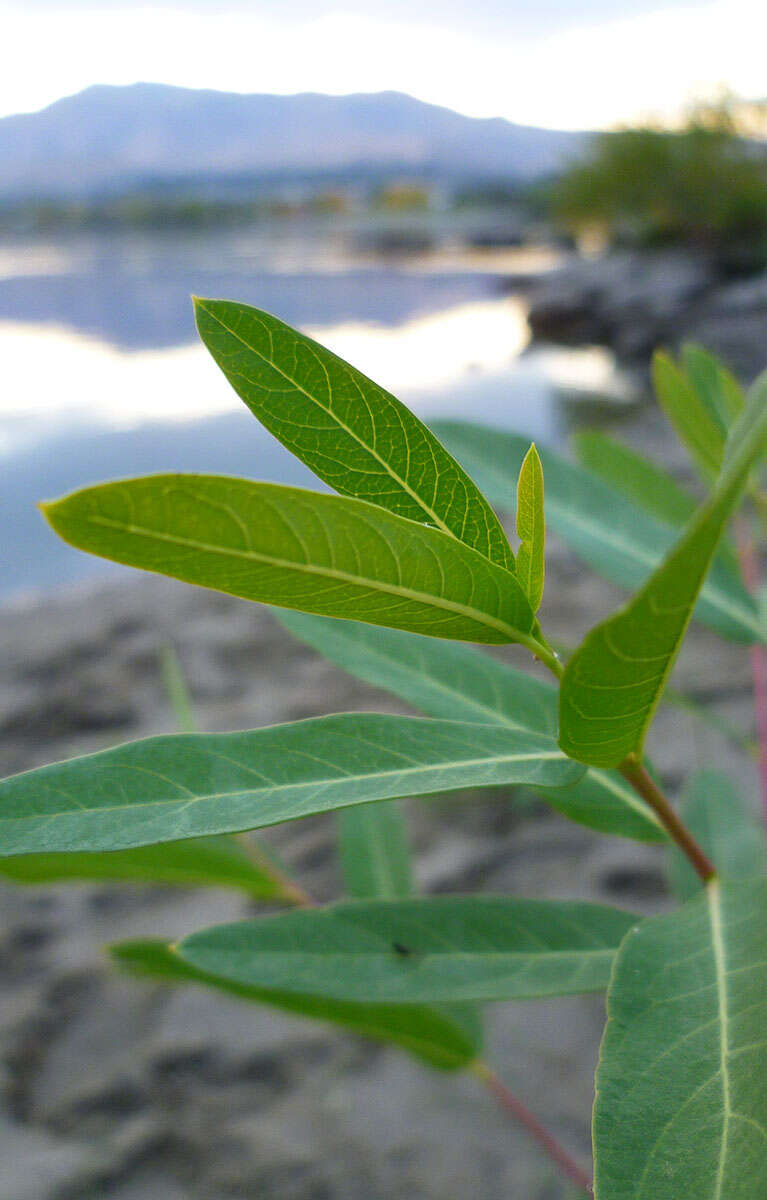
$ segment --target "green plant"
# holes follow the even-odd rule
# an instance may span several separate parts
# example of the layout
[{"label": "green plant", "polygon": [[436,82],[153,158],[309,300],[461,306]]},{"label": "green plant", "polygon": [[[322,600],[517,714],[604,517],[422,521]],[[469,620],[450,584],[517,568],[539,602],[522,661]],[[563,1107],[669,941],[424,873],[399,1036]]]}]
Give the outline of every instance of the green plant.
[{"label": "green plant", "polygon": [[682,130],[673,131],[647,126],[596,135],[584,159],[570,167],[548,190],[553,212],[571,229],[599,225],[612,239],[651,244],[685,242],[728,256],[734,249],[748,256],[747,262],[763,263],[767,233],[767,163],[760,149],[740,136],[732,110],[726,105],[712,109],[694,108]]},{"label": "green plant", "polygon": [[[727,527],[742,505],[749,525],[764,506],[759,470],[767,443],[767,375],[744,393],[713,357],[688,347],[680,365],[659,355],[655,371],[659,397],[711,491],[701,504],[660,469],[599,434],[581,436],[577,448],[589,471],[510,434],[449,422],[431,431],[396,400],[341,360],[269,315],[232,302],[196,301],[201,337],[243,400],[264,425],[341,495],[212,476],[162,475],[87,488],[43,508],[52,527],[71,544],[111,559],[275,606],[288,629],[358,676],[393,691],[427,717],[343,714],[231,735],[188,733],[149,739],[17,775],[0,783],[0,846],[5,873],[22,882],[93,876],[233,886],[295,910],[194,933],[175,944],[141,940],[112,948],[118,964],[144,975],[204,985],[397,1043],[436,1068],[473,1070],[586,1192],[590,1179],[481,1059],[480,1002],[607,990],[608,1017],[597,1074],[594,1117],[595,1193],[601,1200],[676,1200],[684,1194],[721,1200],[758,1200],[767,1174],[767,961],[767,889],[763,835],[724,777],[710,773],[692,778],[679,811],[665,797],[643,747],[692,615],[725,637],[751,646],[755,664],[764,662],[765,615],[744,583]],[[653,920],[593,904],[483,896],[415,897],[406,834],[395,798],[496,784],[528,784],[568,817],[599,831],[666,845],[681,907]],[[596,626],[563,666],[536,616],[543,591],[545,520],[599,571],[638,591],[622,610]],[[337,810],[348,899],[321,909],[262,849],[233,835],[313,814]],[[549,669],[552,685],[459,643],[518,644]],[[517,483],[517,554],[489,502],[507,506]],[[188,727],[191,712],[173,658],[164,665],[179,716]]]}]

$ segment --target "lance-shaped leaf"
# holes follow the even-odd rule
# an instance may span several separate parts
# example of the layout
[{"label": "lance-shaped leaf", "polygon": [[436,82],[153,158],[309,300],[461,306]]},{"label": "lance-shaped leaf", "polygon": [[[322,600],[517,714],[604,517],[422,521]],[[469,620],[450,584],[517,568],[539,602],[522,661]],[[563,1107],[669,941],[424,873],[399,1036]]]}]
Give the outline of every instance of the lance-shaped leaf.
[{"label": "lance-shaped leaf", "polygon": [[285,893],[279,881],[266,870],[261,869],[235,840],[220,838],[198,838],[162,846],[148,845],[126,850],[101,853],[65,853],[23,854],[17,857],[0,857],[0,875],[20,884],[37,884],[69,880],[107,880],[161,885],[231,887],[244,890],[255,897],[279,901],[293,898]]},{"label": "lance-shaped leaf", "polygon": [[361,502],[289,487],[217,476],[159,475],[90,487],[43,507],[46,516],[58,534],[73,545],[109,559],[249,599],[337,617],[347,617],[447,638],[493,642],[528,641],[535,617],[516,577],[449,535]]},{"label": "lance-shaped leaf", "polygon": [[695,496],[656,464],[622,443],[597,430],[587,430],[574,434],[573,445],[579,462],[594,475],[664,523],[676,528],[685,525],[694,514],[698,503]]},{"label": "lance-shaped leaf", "polygon": [[707,481],[715,479],[721,465],[726,434],[719,421],[683,370],[675,364],[672,358],[664,352],[658,351],[654,356],[652,366],[653,384],[659,403],[702,476]]},{"label": "lance-shaped leaf", "polygon": [[402,1002],[517,999],[601,990],[607,985],[615,949],[638,918],[618,910],[591,904],[469,896],[354,902],[211,928],[187,937],[174,947],[176,954],[196,968],[244,985],[273,987],[348,1000]]},{"label": "lance-shaped leaf", "polygon": [[403,816],[397,801],[382,801],[377,803],[346,808],[339,815],[339,848],[346,893],[352,897],[362,899],[372,897],[387,899],[409,896],[413,889],[411,856]]},{"label": "lance-shaped leaf", "polygon": [[767,880],[736,883],[712,883],[694,900],[677,913],[646,921],[628,936],[617,955],[608,998],[608,1018],[596,1080],[594,1127],[596,1200],[677,1200],[685,1196],[711,1200],[753,1200],[764,1195],[767,1164],[767,971],[765,944],[767,925]]},{"label": "lance-shaped leaf", "polygon": [[[548,529],[558,534],[578,554],[609,580],[632,590],[642,585],[673,545],[676,531],[582,469],[543,448],[540,452],[546,483],[545,511]],[[436,422],[434,427],[440,437],[472,474],[490,499],[500,507],[506,506],[529,442],[524,438],[499,430],[457,422]],[[746,644],[760,639],[760,629],[755,604],[731,564],[717,562],[705,583],[696,608],[696,617],[726,637]]]},{"label": "lance-shaped leaf", "polygon": [[200,971],[181,959],[162,941],[147,940],[121,943],[109,948],[114,961],[125,970],[140,976],[172,984],[195,984],[210,987],[250,1002],[268,1005],[297,1016],[338,1024],[363,1036],[398,1045],[432,1066],[447,1070],[460,1069],[477,1057],[481,1047],[481,1033],[473,1006],[456,1004],[430,1007],[411,1005],[381,1005],[346,1002],[292,992],[246,986]]},{"label": "lance-shaped leaf", "polygon": [[[703,770],[691,777],[686,785],[680,808],[680,817],[721,874],[728,879],[745,879],[764,875],[767,864],[763,831],[748,809],[729,776],[716,770]],[[685,901],[700,891],[701,881],[688,860],[675,846],[669,850],[672,885],[677,895]]]},{"label": "lance-shaped leaf", "polygon": [[682,359],[688,378],[710,413],[725,435],[743,408],[745,398],[743,389],[729,371],[720,363],[716,357],[702,347],[688,342],[682,349]]},{"label": "lance-shaped leaf", "polygon": [[710,500],[702,507],[670,555],[628,606],[592,630],[568,663],[560,688],[560,744],[573,758],[599,766],[616,766],[629,755],[641,756],[646,735],[688,627],[692,612],[722,531],[738,503],[751,464],[762,451],[767,428],[767,378],[760,379],[751,390],[747,406],[735,427],[725,463]]},{"label": "lance-shaped leaf", "polygon": [[545,560],[544,478],[542,465],[534,442],[525,456],[520,469],[517,487],[516,531],[520,541],[517,557],[516,574],[530,601],[533,611],[537,611],[541,602],[544,584]]},{"label": "lance-shaped leaf", "polygon": [[[584,467],[635,504],[675,530],[682,527],[694,516],[698,503],[696,497],[656,464],[619,442],[598,431],[584,431],[575,435],[573,443],[578,459]],[[726,579],[737,593],[741,588],[741,574],[735,548],[724,535],[715,559],[719,579],[724,586]]]},{"label": "lance-shaped leaf", "polygon": [[325,717],[243,733],[157,736],[0,780],[0,855],[77,850],[108,850],[261,827],[371,801],[490,785],[520,783],[562,786],[580,777],[584,769],[564,756],[551,738],[489,726],[369,714]]},{"label": "lance-shaped leaf", "polygon": [[[463,645],[453,645],[412,634],[343,621],[335,621],[282,610],[276,614],[290,631],[347,671],[369,683],[391,691],[427,715],[485,724],[492,723],[557,739],[558,732],[557,687],[499,662],[489,655]],[[648,841],[662,841],[666,837],[658,819],[618,772],[591,769],[577,782],[562,789],[547,789],[540,794],[564,816],[601,832]]]},{"label": "lance-shaped leaf", "polygon": [[415,522],[427,523],[450,534],[506,569],[513,569],[514,557],[498,518],[471,479],[420,420],[397,399],[329,350],[267,313],[243,304],[223,300],[195,299],[195,311],[199,335],[239,396],[271,433],[339,493],[371,502]]}]

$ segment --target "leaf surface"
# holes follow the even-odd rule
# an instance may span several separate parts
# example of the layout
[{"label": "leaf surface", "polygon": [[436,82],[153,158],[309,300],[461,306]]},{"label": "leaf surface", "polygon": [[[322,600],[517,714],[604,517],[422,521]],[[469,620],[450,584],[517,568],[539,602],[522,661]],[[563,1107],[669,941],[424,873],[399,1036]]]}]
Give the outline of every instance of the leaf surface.
[{"label": "leaf surface", "polygon": [[579,463],[594,475],[664,523],[677,529],[691,519],[697,507],[696,497],[656,464],[624,444],[597,430],[586,430],[575,434],[573,444]]},{"label": "leaf surface", "polygon": [[520,541],[517,557],[516,573],[529,599],[534,613],[538,610],[543,594],[545,567],[544,479],[542,465],[534,442],[523,460],[518,479],[517,492],[516,530]]},{"label": "leaf surface", "polygon": [[[283,624],[294,634],[354,676],[394,693],[429,716],[486,724],[495,723],[514,729],[556,738],[558,733],[557,688],[496,660],[489,655],[465,646],[352,622],[330,620],[284,610],[276,613]],[[590,770],[580,780],[562,789],[547,789],[541,793],[546,801],[568,818],[605,833],[651,841],[665,840],[659,821],[618,772]]]},{"label": "leaf surface", "polygon": [[278,882],[259,867],[233,839],[213,838],[198,838],[169,844],[142,846],[127,850],[99,853],[63,853],[23,854],[17,857],[0,857],[0,875],[20,884],[37,884],[69,880],[89,880],[98,879],[136,883],[188,886],[237,887],[258,898],[280,900],[283,894]]},{"label": "leaf surface", "polygon": [[726,435],[721,423],[685,373],[666,352],[659,351],[653,356],[652,371],[653,384],[659,403],[680,440],[686,448],[704,480],[711,481],[715,479],[721,466]]},{"label": "leaf surface", "polygon": [[[548,529],[559,535],[576,553],[612,582],[632,591],[643,584],[674,544],[676,531],[587,472],[544,448],[540,450],[546,482],[545,510]],[[476,479],[489,499],[500,507],[506,505],[528,444],[526,439],[504,431],[460,422],[435,422],[434,429]],[[731,564],[717,562],[706,580],[696,607],[696,617],[729,639],[749,643],[760,639],[760,629],[755,604]]]},{"label": "leaf surface", "polygon": [[506,642],[528,638],[535,620],[528,601],[515,577],[451,536],[358,501],[298,489],[219,476],[158,475],[87,488],[43,508],[54,530],[70,544],[106,558],[249,599],[334,616],[351,618],[460,640]]},{"label": "leaf surface", "polygon": [[760,379],[750,392],[747,406],[734,429],[725,464],[709,501],[702,506],[675,548],[642,589],[626,607],[591,631],[568,663],[560,688],[560,744],[572,758],[599,766],[616,766],[631,754],[641,756],[646,735],[688,627],[691,615],[722,532],[738,503],[752,462],[761,452],[767,428],[767,379]]},{"label": "leaf surface", "polygon": [[483,786],[517,783],[563,786],[582,775],[584,769],[565,757],[551,738],[490,726],[352,713],[233,734],[177,735],[150,738],[0,780],[0,855],[56,851],[102,851],[262,827],[370,801]]},{"label": "leaf surface", "polygon": [[608,1019],[597,1072],[594,1123],[596,1200],[678,1200],[686,1195],[697,1200],[754,1200],[763,1195],[767,1169],[767,967],[765,932],[767,927],[767,881],[712,883],[678,913],[646,921],[628,936],[618,952],[608,998]]},{"label": "leaf surface", "polygon": [[327,483],[341,494],[365,500],[413,521],[425,522],[450,534],[506,569],[514,568],[514,556],[498,518],[470,478],[421,421],[397,399],[329,350],[267,313],[247,305],[223,300],[195,299],[195,310],[199,335],[239,396],[271,433]]},{"label": "leaf surface", "polygon": [[[728,879],[744,879],[764,875],[767,864],[764,835],[761,827],[749,811],[729,776],[720,771],[704,770],[691,777],[686,785],[680,806],[680,816],[721,874]],[[675,847],[670,847],[671,877],[675,892],[683,900],[691,899],[703,885],[687,858]]]},{"label": "leaf surface", "polygon": [[347,903],[215,927],[186,937],[174,948],[179,957],[197,968],[239,983],[305,991],[338,999],[374,1002],[415,1002],[449,1000],[495,1000],[596,991],[606,987],[616,947],[637,918],[619,910],[579,903],[469,896]]},{"label": "leaf surface", "polygon": [[339,846],[346,894],[361,899],[372,897],[387,899],[405,897],[412,893],[413,887],[411,858],[404,820],[398,801],[392,800],[346,808],[339,815]]},{"label": "leaf surface", "polygon": [[174,984],[196,984],[216,989],[246,1001],[268,1005],[298,1016],[337,1024],[363,1036],[398,1045],[432,1066],[447,1070],[460,1069],[477,1057],[481,1047],[481,1032],[472,1006],[455,1004],[438,1007],[363,1004],[243,985],[198,970],[173,953],[168,944],[161,941],[147,940],[121,943],[110,947],[110,953],[117,964],[133,974]]}]

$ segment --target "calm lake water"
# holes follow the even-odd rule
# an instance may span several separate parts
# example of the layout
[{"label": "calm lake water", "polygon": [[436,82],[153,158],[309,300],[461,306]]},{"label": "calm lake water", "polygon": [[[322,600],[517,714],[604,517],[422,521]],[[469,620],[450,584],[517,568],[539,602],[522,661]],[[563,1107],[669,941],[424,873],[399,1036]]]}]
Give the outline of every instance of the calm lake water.
[{"label": "calm lake water", "polygon": [[524,302],[501,288],[502,275],[550,268],[551,253],[512,250],[471,255],[448,246],[431,256],[392,261],[350,254],[343,245],[310,229],[279,228],[275,230],[171,237],[120,235],[0,245],[0,511],[3,527],[0,590],[6,596],[81,578],[108,568],[58,542],[39,517],[34,502],[101,479],[159,471],[213,471],[316,486],[316,481],[247,413],[195,336],[190,293],[243,300],[269,310],[329,346],[412,406],[425,420],[447,414],[520,430],[543,442],[560,443],[567,434],[570,409],[562,389],[625,396],[626,387],[605,350],[530,349]]}]

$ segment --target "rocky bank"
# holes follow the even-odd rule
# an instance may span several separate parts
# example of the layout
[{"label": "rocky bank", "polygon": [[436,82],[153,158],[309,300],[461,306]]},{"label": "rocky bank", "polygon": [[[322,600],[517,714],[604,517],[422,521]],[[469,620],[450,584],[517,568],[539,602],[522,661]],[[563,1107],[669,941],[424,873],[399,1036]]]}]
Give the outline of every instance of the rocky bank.
[{"label": "rocky bank", "polygon": [[688,339],[702,344],[721,356],[738,375],[749,381],[767,365],[765,334],[767,327],[767,273],[735,278],[707,254],[679,249],[660,252],[617,250],[596,258],[574,258],[558,269],[530,281],[526,289],[530,302],[529,322],[535,339],[574,344],[596,343],[609,346],[623,364],[646,364],[656,346],[675,348]]}]

